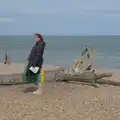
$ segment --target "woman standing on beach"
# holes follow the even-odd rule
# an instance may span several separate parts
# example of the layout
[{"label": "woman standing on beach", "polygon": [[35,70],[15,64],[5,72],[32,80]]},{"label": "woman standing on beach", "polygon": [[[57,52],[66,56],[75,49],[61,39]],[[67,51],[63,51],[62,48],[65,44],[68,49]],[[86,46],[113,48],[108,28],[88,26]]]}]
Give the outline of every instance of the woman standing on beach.
[{"label": "woman standing on beach", "polygon": [[[37,80],[34,80],[33,81],[38,87],[38,89],[34,92],[32,93],[37,94],[42,94],[42,90],[43,84],[41,83],[40,76],[39,77],[40,73],[43,63],[43,57],[45,45],[44,39],[43,39],[42,35],[41,35],[38,33],[37,32],[34,36],[34,41],[35,39],[36,43],[33,47],[29,55],[28,59],[28,63],[26,71],[26,76],[32,75],[33,78],[34,79],[36,78],[34,77],[33,76],[37,76]],[[30,67],[36,68],[34,67],[39,67],[39,71],[38,69],[37,73],[33,73],[30,69]]]}]

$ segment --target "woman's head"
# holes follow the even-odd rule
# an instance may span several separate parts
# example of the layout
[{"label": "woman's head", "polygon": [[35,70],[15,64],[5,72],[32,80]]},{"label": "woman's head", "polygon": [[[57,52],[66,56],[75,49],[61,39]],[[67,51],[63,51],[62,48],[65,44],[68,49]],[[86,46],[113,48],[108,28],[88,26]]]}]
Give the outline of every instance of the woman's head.
[{"label": "woman's head", "polygon": [[38,41],[42,40],[43,42],[43,38],[41,34],[37,33],[35,33],[34,36],[34,40]]}]

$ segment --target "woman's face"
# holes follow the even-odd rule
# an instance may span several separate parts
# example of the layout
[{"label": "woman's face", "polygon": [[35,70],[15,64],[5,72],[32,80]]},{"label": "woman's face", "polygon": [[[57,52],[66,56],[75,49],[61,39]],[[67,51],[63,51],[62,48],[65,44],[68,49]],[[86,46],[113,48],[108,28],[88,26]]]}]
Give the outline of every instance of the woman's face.
[{"label": "woman's face", "polygon": [[40,39],[40,37],[39,39],[37,35],[34,35],[34,39],[35,41],[39,41]]}]

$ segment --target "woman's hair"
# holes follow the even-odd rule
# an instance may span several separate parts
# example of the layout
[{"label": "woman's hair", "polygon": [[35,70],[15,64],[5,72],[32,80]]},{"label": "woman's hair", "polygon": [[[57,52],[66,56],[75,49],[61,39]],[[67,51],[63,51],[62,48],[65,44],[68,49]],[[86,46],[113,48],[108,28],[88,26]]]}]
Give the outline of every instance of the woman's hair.
[{"label": "woman's hair", "polygon": [[41,39],[45,44],[46,47],[46,44],[42,35],[38,33],[35,33],[35,37],[36,35],[39,39],[40,37],[40,41]]},{"label": "woman's hair", "polygon": [[40,34],[39,33],[35,33],[35,37],[36,36],[42,40],[43,41],[44,41],[43,36]]}]

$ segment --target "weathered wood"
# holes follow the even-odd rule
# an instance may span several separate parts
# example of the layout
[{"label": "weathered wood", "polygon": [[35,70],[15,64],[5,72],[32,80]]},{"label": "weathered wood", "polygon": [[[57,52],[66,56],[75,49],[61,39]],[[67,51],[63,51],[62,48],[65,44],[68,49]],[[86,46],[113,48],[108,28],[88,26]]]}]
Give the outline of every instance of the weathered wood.
[{"label": "weathered wood", "polygon": [[[79,82],[86,82],[91,83],[94,87],[98,87],[97,83],[106,84],[106,83],[106,81],[104,83],[104,80],[100,81],[99,79],[101,79],[106,77],[110,77],[113,75],[110,73],[96,74],[95,74],[91,72],[85,72],[82,74],[77,73],[71,74],[64,74],[62,71],[60,74],[55,76],[54,81],[54,82],[58,81],[62,82],[63,81],[68,82],[72,81]],[[110,83],[107,83],[108,84],[114,85],[115,83],[108,81]]]},{"label": "weathered wood", "polygon": [[70,75],[66,74],[66,76],[64,73],[63,78],[63,80],[72,81],[77,81],[84,82],[88,82],[92,80],[95,80],[97,82],[98,79],[101,79],[105,77],[110,77],[113,75],[109,74],[102,74],[96,75],[89,73],[91,74],[87,74],[75,75]]},{"label": "weathered wood", "polygon": [[112,85],[116,86],[120,86],[120,81],[113,81],[115,80],[111,81],[113,80],[102,79],[98,79],[96,82],[96,83],[103,84]]},{"label": "weathered wood", "polygon": [[103,84],[116,85],[120,85],[120,82],[118,82],[107,80],[101,79],[106,77],[110,77],[113,75],[110,73],[96,74],[95,64],[96,58],[96,52],[94,48],[92,47],[85,46],[85,48],[81,55],[74,61],[73,66],[72,68],[64,69],[58,69],[55,74],[55,77],[53,78],[53,82],[61,81],[62,83],[62,81],[71,82],[69,81],[75,82],[73,81],[82,82],[86,82],[91,83],[94,87],[98,87],[98,84],[96,83]]},{"label": "weathered wood", "polygon": [[[101,79],[96,80],[96,83],[101,84],[112,85],[116,86],[120,86],[120,81],[116,81],[112,80],[104,79],[101,78]],[[69,80],[69,76],[68,78],[66,75],[65,80],[62,81],[67,82],[82,82],[91,83],[90,78],[89,80],[85,79],[73,78],[72,79],[73,75]]]},{"label": "weathered wood", "polygon": [[95,48],[94,48],[90,46],[85,46],[84,50],[83,51],[80,55],[80,56],[75,59],[73,63],[73,67],[72,68],[74,72],[78,72],[79,71],[81,73],[86,72],[84,71],[88,70],[89,67],[89,71],[94,71],[95,64],[96,62],[95,63],[96,59],[96,52]]},{"label": "weathered wood", "polygon": [[[57,74],[57,76],[53,78],[53,81],[51,76],[52,74],[52,72],[49,73],[50,72],[46,73],[47,78],[46,76],[47,81],[45,82],[49,81],[48,82],[52,81],[50,82],[57,82],[55,81],[62,82],[83,82],[92,84],[94,87],[98,87],[99,86],[95,83],[101,84],[105,84],[110,85],[120,86],[120,82],[118,81],[113,81],[105,79],[101,79],[107,77],[111,77],[112,74],[110,72],[109,74],[107,73],[95,75],[95,74],[88,72],[85,73],[80,75],[79,74],[73,75],[68,74],[64,74],[64,72],[61,72],[61,74]],[[14,74],[4,75],[0,75],[0,85],[14,85],[25,84],[29,84],[27,83],[23,83],[21,79],[21,75],[20,73],[18,74]],[[53,72],[54,74],[55,72],[55,71]],[[62,68],[61,70],[63,70]]]},{"label": "weathered wood", "polygon": [[16,74],[10,74],[0,75],[0,85],[10,85],[19,84],[23,84],[22,81],[21,77],[22,79],[22,74],[20,73]]},{"label": "weathered wood", "polygon": [[5,57],[4,64],[8,64],[8,66],[11,62],[10,63],[10,58],[8,54],[6,52]]}]

